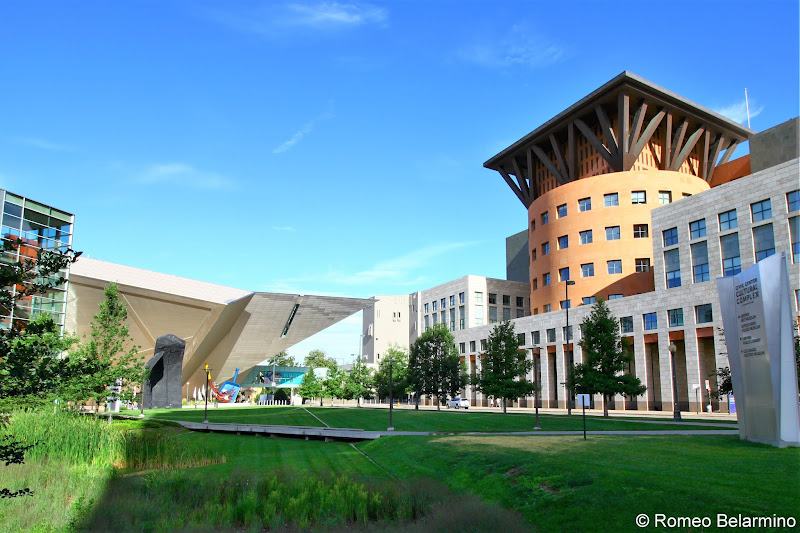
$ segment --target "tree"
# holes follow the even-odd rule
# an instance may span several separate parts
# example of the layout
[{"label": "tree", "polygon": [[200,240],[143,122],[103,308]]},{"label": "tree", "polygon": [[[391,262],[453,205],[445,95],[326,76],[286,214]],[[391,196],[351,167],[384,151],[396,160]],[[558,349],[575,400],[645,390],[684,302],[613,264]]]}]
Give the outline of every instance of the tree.
[{"label": "tree", "polygon": [[536,386],[525,378],[531,370],[534,363],[526,357],[526,350],[519,350],[519,343],[513,324],[509,322],[503,322],[495,327],[489,335],[487,344],[487,348],[482,361],[482,370],[475,387],[488,397],[503,399],[503,413],[506,413],[507,403],[517,398],[524,397],[536,391]]},{"label": "tree", "polygon": [[[88,340],[82,343],[72,355],[69,368],[75,370],[76,375],[69,388],[75,400],[95,399],[96,404],[95,415],[99,415],[99,405],[110,395],[108,387],[119,385],[119,399],[133,400],[133,386],[141,384],[146,377],[146,369],[144,365],[143,356],[139,355],[140,346],[133,344],[133,339],[125,322],[127,318],[127,307],[120,297],[117,283],[111,283],[104,290],[105,299],[99,305],[100,309],[90,325],[92,332]],[[76,367],[83,368],[84,372],[80,373]]]},{"label": "tree", "polygon": [[634,357],[631,352],[624,350],[619,334],[619,321],[613,316],[603,300],[599,298],[592,308],[590,315],[585,318],[581,326],[582,334],[581,345],[584,362],[577,365],[566,381],[567,387],[578,393],[601,394],[604,400],[604,416],[608,417],[608,404],[611,397],[617,394],[636,396],[644,393],[646,389],[635,375],[622,373]]},{"label": "tree", "polygon": [[365,398],[371,398],[374,386],[374,378],[372,375],[372,370],[365,365],[362,361],[358,361],[353,368],[347,375],[343,389],[343,399],[359,399],[358,407],[361,407],[360,399]]},{"label": "tree", "polygon": [[333,405],[333,398],[342,399],[344,391],[343,388],[343,384],[346,378],[344,371],[337,366],[328,369],[328,373],[323,382],[324,386],[324,394],[327,394],[331,399],[331,405]]},{"label": "tree", "polygon": [[304,376],[301,384],[298,390],[298,392],[302,398],[320,398],[320,405],[322,405],[323,382],[317,378],[313,368],[309,368],[309,371]]},{"label": "tree", "polygon": [[288,353],[284,350],[267,359],[267,364],[270,365],[286,367],[296,367],[298,366],[293,356],[288,355]]},{"label": "tree", "polygon": [[303,366],[315,368],[332,368],[338,365],[335,360],[327,356],[326,352],[320,349],[315,349],[310,351],[304,360]]},{"label": "tree", "polygon": [[719,401],[723,396],[732,394],[733,393],[731,377],[731,372],[729,367],[719,367],[715,373],[709,375],[709,377],[715,377],[718,385],[716,391],[712,391],[712,396]]},{"label": "tree", "polygon": [[374,381],[376,392],[378,398],[386,398],[390,396],[389,392],[389,360],[392,360],[392,397],[397,398],[406,395],[409,389],[408,374],[409,356],[404,350],[396,345],[391,345],[381,360],[377,371],[374,377]]},{"label": "tree", "polygon": [[466,384],[466,373],[457,350],[452,333],[448,330],[444,324],[439,324],[421,334],[411,347],[409,359],[409,381],[418,398],[421,393],[437,398],[437,410],[450,397],[456,396]]}]

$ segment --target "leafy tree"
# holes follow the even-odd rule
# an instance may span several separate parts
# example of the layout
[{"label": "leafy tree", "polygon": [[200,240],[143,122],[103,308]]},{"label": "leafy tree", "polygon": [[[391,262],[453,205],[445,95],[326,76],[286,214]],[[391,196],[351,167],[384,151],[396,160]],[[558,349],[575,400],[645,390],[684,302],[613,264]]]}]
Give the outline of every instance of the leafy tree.
[{"label": "leafy tree", "polygon": [[503,399],[503,413],[506,413],[507,403],[516,399],[533,393],[536,389],[535,385],[526,379],[527,374],[532,370],[533,362],[526,357],[526,350],[519,350],[519,343],[513,324],[506,321],[496,326],[489,335],[487,345],[487,350],[482,361],[482,371],[477,380],[476,387],[488,397]]},{"label": "leafy tree", "polygon": [[90,325],[92,332],[88,340],[80,345],[72,355],[69,367],[76,375],[70,384],[69,392],[75,400],[94,399],[96,403],[95,416],[99,414],[99,406],[109,395],[107,388],[116,384],[121,386],[119,397],[124,400],[133,400],[133,386],[140,384],[147,377],[143,357],[138,354],[140,346],[135,345],[125,322],[127,318],[127,307],[120,297],[117,283],[111,283],[104,290],[105,299],[99,305],[100,309]]},{"label": "leafy tree", "polygon": [[323,383],[316,375],[313,368],[310,368],[308,372],[304,376],[298,391],[302,398],[320,398],[320,406],[322,405]]},{"label": "leafy tree", "polygon": [[617,394],[636,396],[645,392],[646,388],[635,375],[622,373],[634,356],[624,349],[619,334],[619,321],[613,316],[603,300],[599,298],[592,308],[590,315],[585,318],[581,326],[582,333],[581,345],[584,362],[576,365],[572,375],[566,379],[567,387],[578,393],[601,394],[604,399],[604,416],[608,417],[608,403],[611,397]]},{"label": "leafy tree", "polygon": [[339,366],[334,366],[333,368],[329,368],[328,373],[323,382],[324,384],[324,394],[327,394],[331,399],[331,405],[333,405],[333,398],[342,399],[344,392],[343,385],[346,378],[345,372]]},{"label": "leafy tree", "polygon": [[298,366],[293,356],[288,355],[288,353],[284,350],[267,359],[267,364],[270,365],[286,367],[296,367]]},{"label": "leafy tree", "polygon": [[409,359],[409,381],[418,398],[421,393],[437,398],[437,410],[450,397],[456,396],[466,384],[466,373],[456,348],[453,335],[444,324],[439,324],[421,334],[411,347]]},{"label": "leafy tree", "polygon": [[709,375],[709,377],[716,377],[718,386],[716,391],[712,391],[712,396],[719,401],[723,396],[732,394],[733,393],[731,377],[731,372],[729,367],[719,367],[715,373]]},{"label": "leafy tree", "polygon": [[371,398],[373,393],[374,381],[372,374],[372,370],[361,361],[358,361],[353,368],[347,375],[343,389],[343,399],[359,399],[358,407],[361,407],[361,398]]},{"label": "leafy tree", "polygon": [[310,351],[304,360],[303,366],[317,368],[328,368],[330,369],[338,365],[335,360],[327,356],[326,352],[320,349],[315,349]]},{"label": "leafy tree", "polygon": [[397,398],[406,395],[409,389],[408,375],[409,355],[401,348],[396,345],[391,345],[379,364],[379,366],[374,378],[376,393],[379,398],[387,398],[390,396],[389,391],[389,360],[392,359],[392,397]]}]

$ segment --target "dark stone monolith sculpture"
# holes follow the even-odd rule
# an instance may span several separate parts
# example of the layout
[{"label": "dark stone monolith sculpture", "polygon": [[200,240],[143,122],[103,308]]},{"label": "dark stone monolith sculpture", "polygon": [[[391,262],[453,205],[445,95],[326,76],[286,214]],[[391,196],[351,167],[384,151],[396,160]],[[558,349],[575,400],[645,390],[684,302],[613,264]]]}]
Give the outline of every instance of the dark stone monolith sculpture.
[{"label": "dark stone monolith sculpture", "polygon": [[160,408],[180,408],[182,404],[182,364],[185,347],[185,341],[171,334],[159,336],[156,342],[154,356],[146,365],[150,372],[150,379],[144,383],[144,405],[145,409]]}]

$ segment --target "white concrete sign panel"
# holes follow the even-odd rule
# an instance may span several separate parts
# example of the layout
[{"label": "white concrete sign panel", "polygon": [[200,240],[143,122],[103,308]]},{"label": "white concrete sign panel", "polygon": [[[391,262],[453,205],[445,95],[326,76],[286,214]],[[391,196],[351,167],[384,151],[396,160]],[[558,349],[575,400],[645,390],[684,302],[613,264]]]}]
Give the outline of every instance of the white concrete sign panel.
[{"label": "white concrete sign panel", "polygon": [[792,322],[789,294],[788,274],[784,254],[774,254],[735,276],[716,279],[717,283],[730,365],[733,390],[737,403],[737,413],[741,439],[781,446],[800,446],[800,410],[798,406],[798,392],[797,373],[794,354]]}]

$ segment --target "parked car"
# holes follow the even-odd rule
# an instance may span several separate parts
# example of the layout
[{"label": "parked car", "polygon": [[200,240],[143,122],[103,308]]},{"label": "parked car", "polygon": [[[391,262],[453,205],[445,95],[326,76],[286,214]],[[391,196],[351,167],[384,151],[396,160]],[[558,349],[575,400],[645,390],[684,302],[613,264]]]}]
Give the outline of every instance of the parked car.
[{"label": "parked car", "polygon": [[453,398],[447,402],[446,406],[448,409],[452,407],[457,408],[455,409],[462,408],[467,409],[470,407],[470,403],[468,400],[460,398]]}]

